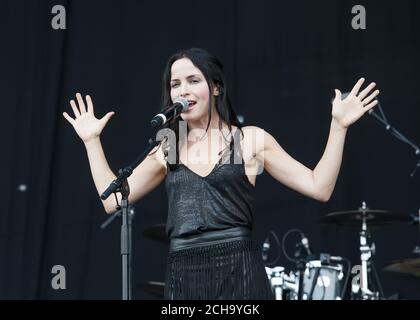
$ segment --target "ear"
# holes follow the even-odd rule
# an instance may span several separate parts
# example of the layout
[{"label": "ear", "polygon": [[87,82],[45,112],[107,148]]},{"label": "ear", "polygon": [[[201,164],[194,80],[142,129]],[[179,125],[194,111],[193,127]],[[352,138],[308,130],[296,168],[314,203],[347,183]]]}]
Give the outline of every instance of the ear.
[{"label": "ear", "polygon": [[218,86],[214,86],[213,91],[213,95],[215,96],[219,96],[220,94],[221,88]]}]

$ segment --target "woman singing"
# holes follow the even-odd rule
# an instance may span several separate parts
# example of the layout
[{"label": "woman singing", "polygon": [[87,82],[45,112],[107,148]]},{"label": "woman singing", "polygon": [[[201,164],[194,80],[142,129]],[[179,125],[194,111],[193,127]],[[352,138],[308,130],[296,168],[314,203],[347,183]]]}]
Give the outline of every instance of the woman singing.
[{"label": "woman singing", "polygon": [[[254,192],[257,175],[264,169],[276,180],[302,194],[320,201],[328,201],[334,189],[341,164],[347,128],[378,103],[375,98],[379,93],[373,82],[362,90],[363,77],[356,83],[348,96],[342,100],[340,90],[335,89],[335,98],[332,104],[332,116],[328,141],[324,153],[314,169],[309,169],[291,157],[268,132],[254,126],[242,127],[230,102],[221,62],[207,51],[194,48],[177,53],[169,58],[163,76],[163,106],[167,107],[180,97],[188,99],[189,109],[166,126],[174,133],[176,143],[169,143],[169,138],[155,148],[135,170],[128,180],[131,192],[128,202],[133,203],[142,198],[165,180],[168,200],[167,234],[170,239],[170,247],[167,262],[165,299],[272,299],[273,296],[256,241],[252,237]],[[85,145],[94,182],[100,195],[116,177],[109,166],[101,146],[100,134],[114,112],[110,112],[101,119],[95,117],[91,97],[87,95],[85,101],[78,92],[77,102],[70,100],[75,118],[63,113]],[[111,197],[102,201],[107,214],[116,212],[115,199]]]}]

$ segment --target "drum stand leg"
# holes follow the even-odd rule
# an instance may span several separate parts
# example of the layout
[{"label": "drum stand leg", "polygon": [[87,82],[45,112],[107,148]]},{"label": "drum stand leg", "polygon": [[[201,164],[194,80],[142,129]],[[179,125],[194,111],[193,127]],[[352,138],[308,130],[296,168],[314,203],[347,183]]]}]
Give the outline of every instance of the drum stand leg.
[{"label": "drum stand leg", "polygon": [[[364,213],[362,216],[362,229],[360,233],[360,242],[361,264],[361,269],[360,286],[357,292],[353,292],[364,300],[378,299],[380,293],[371,291],[368,287],[369,284],[368,279],[368,268],[372,262],[371,260],[373,255],[375,252],[375,248],[374,244],[368,246],[368,240],[370,236],[367,229],[366,216]],[[364,201],[361,207],[362,211],[368,209]]]}]

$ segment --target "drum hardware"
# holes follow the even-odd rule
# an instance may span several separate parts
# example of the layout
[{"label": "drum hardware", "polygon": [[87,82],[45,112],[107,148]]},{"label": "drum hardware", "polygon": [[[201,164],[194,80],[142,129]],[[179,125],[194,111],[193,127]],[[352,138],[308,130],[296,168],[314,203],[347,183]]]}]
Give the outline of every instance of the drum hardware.
[{"label": "drum hardware", "polygon": [[361,269],[360,284],[352,284],[352,293],[356,298],[359,297],[364,300],[378,299],[379,295],[379,292],[373,292],[368,287],[369,282],[368,275],[368,268],[370,268],[371,261],[376,249],[374,243],[370,244],[368,243],[370,239],[370,234],[368,231],[367,223],[386,224],[394,219],[397,221],[404,220],[399,214],[391,215],[383,211],[375,210],[369,210],[364,201],[361,207],[356,211],[341,212],[335,213],[331,213],[322,218],[320,222],[327,223],[332,223],[341,226],[350,226],[354,227],[358,224],[361,224],[361,231],[359,232],[360,240],[360,248],[359,246],[360,253]]},{"label": "drum hardware", "polygon": [[[337,259],[337,263],[328,262],[325,260],[306,260],[304,267],[303,276],[299,276],[299,271],[292,271],[287,275],[284,267],[279,266],[272,268],[267,267],[265,268],[273,290],[276,300],[299,300],[299,288],[301,285],[301,295],[300,299],[305,300],[341,300],[344,294],[350,267],[347,268],[347,276],[344,277],[343,264],[347,259],[340,257],[332,257]],[[324,256],[331,256],[328,254],[321,254]]]},{"label": "drum hardware", "polygon": [[326,285],[323,278],[321,276],[321,278],[319,277],[321,268],[316,268],[315,271],[315,273],[313,277],[313,281],[312,281],[310,286],[311,288],[307,299],[310,300],[312,300],[316,285],[318,284],[318,280],[321,280],[321,285],[323,289],[322,298],[322,299],[325,298],[325,289]]},{"label": "drum hardware", "polygon": [[[368,265],[370,265],[372,257],[375,253],[376,248],[374,243],[368,246],[368,240],[370,239],[370,235],[367,228],[366,215],[362,213],[362,227],[360,233],[360,244],[361,262],[362,270],[360,288],[360,295],[365,299],[377,299],[379,294],[378,292],[374,292],[368,289]],[[363,202],[361,207],[362,211],[368,209],[365,202]],[[358,292],[353,292],[356,294]]]},{"label": "drum hardware", "polygon": [[415,246],[412,252],[415,256],[419,257],[419,258],[412,258],[408,259],[396,260],[385,266],[384,270],[394,272],[411,275],[411,276],[420,277],[420,213],[420,208],[417,215],[412,215],[413,219],[413,224],[417,224],[419,227],[418,232],[419,230],[418,237],[418,245]]},{"label": "drum hardware", "polygon": [[[347,282],[349,277],[350,265],[348,260],[342,257],[331,256],[328,254],[322,253],[319,260],[312,260],[307,262],[304,277],[303,300],[341,300],[344,295]],[[345,277],[343,265],[344,263],[348,264],[346,270],[346,277]],[[333,259],[337,262],[332,263]]]},{"label": "drum hardware", "polygon": [[336,212],[330,213],[321,218],[319,222],[324,225],[333,225],[347,227],[359,228],[363,225],[363,221],[371,227],[376,226],[387,226],[397,224],[408,224],[413,223],[413,217],[408,214],[397,212],[393,212],[382,210],[372,210],[366,207],[366,203],[362,202],[362,207],[357,210],[349,211]]},{"label": "drum hardware", "polygon": [[384,267],[384,271],[394,272],[403,274],[412,275],[410,276],[420,277],[420,258],[411,258],[407,259],[395,260],[390,263]]},{"label": "drum hardware", "polygon": [[297,296],[297,300],[303,300],[304,296],[304,291],[303,293],[304,287],[304,275],[306,264],[305,265],[305,260],[301,259],[300,259],[296,262],[297,268],[298,287]]},{"label": "drum hardware", "polygon": [[375,299],[379,299],[380,294],[369,289],[369,281],[371,277],[371,272],[373,271],[378,286],[381,292],[381,285],[374,268],[373,261],[373,255],[375,254],[376,248],[373,242],[370,243],[371,237],[368,227],[392,225],[399,223],[404,223],[408,224],[413,222],[413,218],[406,214],[381,210],[372,210],[367,207],[366,202],[363,202],[361,207],[357,210],[351,211],[337,212],[328,214],[320,219],[321,224],[333,224],[338,226],[353,227],[360,227],[359,238],[360,236],[360,247],[359,245],[361,267],[360,284],[352,284],[352,291],[354,298],[358,298],[366,300]]},{"label": "drum hardware", "polygon": [[276,300],[296,300],[297,298],[298,286],[298,282],[296,276],[292,271],[289,276],[285,272],[285,267],[277,266],[272,268],[268,267],[265,267],[266,272],[270,282]]},{"label": "drum hardware", "polygon": [[284,268],[279,266],[273,268],[265,267],[268,276],[275,296],[275,300],[283,300],[283,294],[284,284],[283,280],[284,276],[283,277],[284,272]]},{"label": "drum hardware", "polygon": [[[298,271],[296,273],[297,283],[297,287],[296,296],[297,300],[303,300],[304,298],[303,292],[304,288],[304,274],[306,267],[306,262],[314,257],[309,246],[309,242],[307,238],[304,234],[300,229],[292,229],[285,233],[282,239],[282,246],[283,252],[286,258],[290,261],[295,263]],[[298,233],[300,237],[299,241],[295,246],[294,256],[293,258],[288,255],[285,246],[285,242],[287,237],[293,233]]]}]

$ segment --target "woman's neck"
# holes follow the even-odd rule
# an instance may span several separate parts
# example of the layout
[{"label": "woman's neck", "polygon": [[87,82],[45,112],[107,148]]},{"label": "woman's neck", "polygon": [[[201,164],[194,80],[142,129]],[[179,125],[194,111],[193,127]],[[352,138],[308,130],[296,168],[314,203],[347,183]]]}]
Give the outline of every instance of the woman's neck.
[{"label": "woman's neck", "polygon": [[[193,121],[188,121],[188,139],[189,141],[200,140],[207,136],[209,136],[212,130],[220,130],[219,125],[220,118],[217,112],[213,112],[211,116],[211,120],[209,125],[208,122],[208,117],[203,118],[197,121],[191,122]],[[222,128],[226,127],[226,126],[223,122],[222,124]],[[207,127],[208,125],[208,129],[207,131]]]}]

